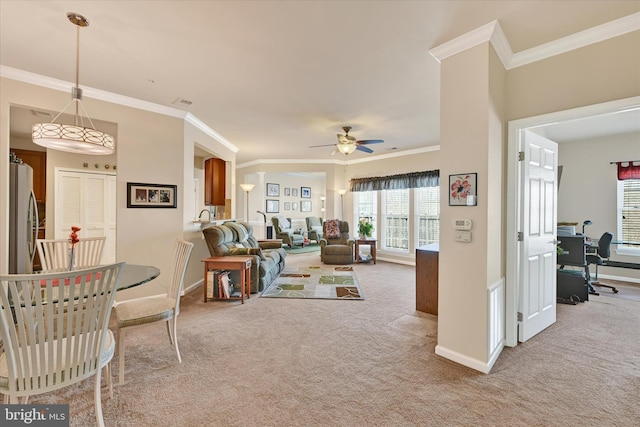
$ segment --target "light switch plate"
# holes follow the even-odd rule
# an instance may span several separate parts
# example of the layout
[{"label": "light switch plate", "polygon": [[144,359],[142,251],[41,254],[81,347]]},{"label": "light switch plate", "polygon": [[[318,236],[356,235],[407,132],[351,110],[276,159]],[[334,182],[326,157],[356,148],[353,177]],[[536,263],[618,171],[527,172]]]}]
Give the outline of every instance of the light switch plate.
[{"label": "light switch plate", "polygon": [[467,243],[471,242],[471,234],[473,234],[469,231],[456,231],[455,234],[455,240],[459,242],[462,242]]}]

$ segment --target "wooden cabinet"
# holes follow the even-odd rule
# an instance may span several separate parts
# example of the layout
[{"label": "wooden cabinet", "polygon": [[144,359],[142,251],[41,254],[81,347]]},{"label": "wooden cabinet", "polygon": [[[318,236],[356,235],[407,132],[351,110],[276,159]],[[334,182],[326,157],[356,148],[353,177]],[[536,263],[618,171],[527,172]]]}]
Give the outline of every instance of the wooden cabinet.
[{"label": "wooden cabinet", "polygon": [[416,310],[436,315],[438,314],[438,273],[439,251],[439,244],[436,243],[420,247],[416,249]]},{"label": "wooden cabinet", "polygon": [[15,154],[33,169],[33,179],[34,191],[37,202],[44,203],[46,199],[46,151],[36,151],[16,149],[11,149]]},{"label": "wooden cabinet", "polygon": [[226,173],[224,160],[215,158],[205,160],[205,184],[204,197],[206,206],[225,206],[225,201],[226,188],[225,185]]}]

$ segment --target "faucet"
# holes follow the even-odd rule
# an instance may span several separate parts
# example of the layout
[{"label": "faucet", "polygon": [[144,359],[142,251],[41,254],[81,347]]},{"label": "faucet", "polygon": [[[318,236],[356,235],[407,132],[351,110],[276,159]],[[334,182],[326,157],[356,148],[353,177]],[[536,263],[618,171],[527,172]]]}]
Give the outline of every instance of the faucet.
[{"label": "faucet", "polygon": [[209,213],[208,214],[208,220],[210,223],[211,219],[211,211],[208,209],[202,209],[199,214],[198,219],[199,220],[201,220],[202,214],[205,212]]}]

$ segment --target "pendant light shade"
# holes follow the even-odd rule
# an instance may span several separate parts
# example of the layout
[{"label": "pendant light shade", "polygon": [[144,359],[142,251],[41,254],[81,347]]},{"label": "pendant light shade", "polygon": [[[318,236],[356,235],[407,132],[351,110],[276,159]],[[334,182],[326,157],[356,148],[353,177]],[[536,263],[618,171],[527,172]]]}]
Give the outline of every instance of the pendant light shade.
[{"label": "pendant light shade", "polygon": [[352,143],[346,144],[341,143],[337,144],[337,149],[342,153],[346,155],[350,154],[356,150],[357,146],[355,143],[351,144]]},{"label": "pendant light shade", "polygon": [[[76,78],[75,85],[72,89],[72,101],[49,123],[40,123],[32,126],[32,138],[34,143],[47,148],[74,153],[96,155],[105,155],[112,154],[115,150],[115,141],[112,136],[95,129],[93,124],[82,104],[82,91],[79,87],[79,28],[89,26],[89,21],[84,17],[76,13],[70,12],[66,14],[70,22],[77,26],[76,63]],[[75,104],[75,125],[57,124],[56,121],[71,104]],[[84,120],[80,114],[81,110],[86,117],[90,126],[84,126]]]}]

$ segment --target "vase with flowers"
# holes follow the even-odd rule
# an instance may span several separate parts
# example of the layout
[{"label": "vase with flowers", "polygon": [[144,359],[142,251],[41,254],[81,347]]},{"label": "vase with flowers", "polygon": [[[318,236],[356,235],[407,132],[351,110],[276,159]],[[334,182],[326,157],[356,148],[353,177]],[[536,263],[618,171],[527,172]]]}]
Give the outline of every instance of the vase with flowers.
[{"label": "vase with flowers", "polygon": [[76,233],[82,229],[73,225],[71,228],[72,231],[69,237],[70,246],[68,260],[68,270],[71,271],[75,269],[75,245],[80,241]]},{"label": "vase with flowers", "polygon": [[371,236],[373,229],[373,224],[366,218],[361,218],[358,223],[358,231],[361,239],[364,239]]}]

